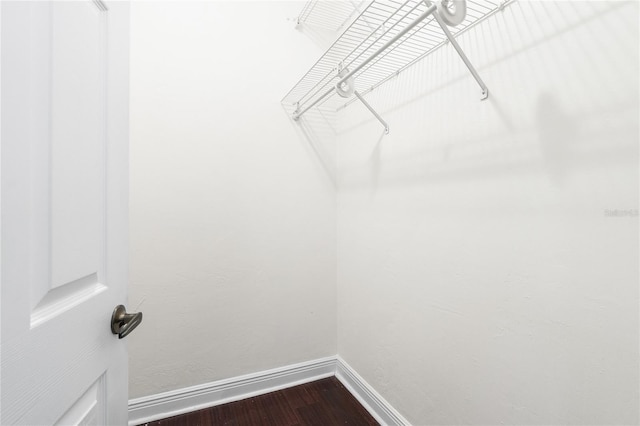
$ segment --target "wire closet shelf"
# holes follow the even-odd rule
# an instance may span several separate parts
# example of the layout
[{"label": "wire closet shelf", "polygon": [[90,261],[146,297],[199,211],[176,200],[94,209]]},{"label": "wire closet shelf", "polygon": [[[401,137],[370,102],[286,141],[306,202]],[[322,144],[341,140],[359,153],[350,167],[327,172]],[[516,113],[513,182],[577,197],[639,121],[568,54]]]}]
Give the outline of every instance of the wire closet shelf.
[{"label": "wire closet shelf", "polygon": [[345,26],[368,4],[370,0],[345,0],[341,1],[313,0],[308,0],[296,19],[298,25],[304,25],[330,31],[336,33],[344,29]]},{"label": "wire closet shelf", "polygon": [[[357,100],[362,102],[389,131],[387,124],[363,98],[368,93],[382,85],[448,42],[454,47],[482,90],[481,100],[488,96],[488,89],[456,41],[455,37],[502,9],[513,0],[446,0],[435,3],[423,0],[372,0],[311,68],[282,99],[282,103],[295,120],[314,107],[335,112],[346,107]],[[466,12],[462,20],[456,24],[443,17],[442,9],[453,16],[457,9],[465,6]],[[436,6],[442,10],[436,12]]]}]

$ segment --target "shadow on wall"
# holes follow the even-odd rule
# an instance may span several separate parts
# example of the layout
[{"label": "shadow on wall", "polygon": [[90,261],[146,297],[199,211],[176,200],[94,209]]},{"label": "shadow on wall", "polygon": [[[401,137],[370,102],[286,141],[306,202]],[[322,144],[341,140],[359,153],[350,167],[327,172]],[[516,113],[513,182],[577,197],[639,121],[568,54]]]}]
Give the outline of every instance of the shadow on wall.
[{"label": "shadow on wall", "polygon": [[560,185],[570,163],[570,147],[569,142],[577,139],[578,135],[576,123],[567,113],[563,111],[554,96],[548,93],[542,93],[539,97],[537,103],[536,124],[539,129],[539,142],[541,150],[541,156],[542,162],[546,167],[546,171],[550,179]]},{"label": "shadow on wall", "polygon": [[337,135],[335,127],[336,113],[328,109],[318,108],[311,109],[296,121],[291,118],[295,108],[282,105],[283,108],[297,132],[301,140],[305,140],[315,156],[318,160],[324,172],[335,188],[337,184],[336,179],[336,137]]},{"label": "shadow on wall", "polygon": [[315,44],[321,49],[326,49],[335,41],[337,34],[336,32],[310,24],[297,24],[296,29],[304,34]]},{"label": "shadow on wall", "polygon": [[[560,186],[573,170],[619,164],[637,166],[638,148],[638,2],[513,2],[505,9],[459,37],[459,41],[491,90],[489,100],[478,102],[479,89],[451,46],[446,45],[369,95],[369,101],[391,125],[390,137],[379,140],[379,123],[365,110],[352,105],[339,112],[341,126],[337,131],[339,158],[337,169],[338,183],[340,187],[389,185],[425,181],[464,180],[508,174],[532,173],[545,175],[553,185]],[[312,126],[306,133],[311,134],[317,130]]]},{"label": "shadow on wall", "polygon": [[307,1],[296,19],[297,21],[296,29],[304,34],[319,47],[324,50],[328,48],[344,30],[348,27],[350,22],[358,15],[365,1],[361,0],[351,0],[347,1]]}]

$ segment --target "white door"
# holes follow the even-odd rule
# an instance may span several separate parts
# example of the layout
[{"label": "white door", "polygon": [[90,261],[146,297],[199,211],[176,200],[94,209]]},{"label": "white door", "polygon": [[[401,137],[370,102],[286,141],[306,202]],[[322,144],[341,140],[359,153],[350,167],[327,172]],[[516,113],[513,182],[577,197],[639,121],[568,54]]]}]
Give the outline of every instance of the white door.
[{"label": "white door", "polygon": [[125,304],[127,277],[128,156],[128,7],[127,3],[84,0],[67,2],[0,1],[1,59],[1,267],[1,425],[61,425],[125,425],[127,421],[127,342],[112,333],[109,323],[116,304]]}]

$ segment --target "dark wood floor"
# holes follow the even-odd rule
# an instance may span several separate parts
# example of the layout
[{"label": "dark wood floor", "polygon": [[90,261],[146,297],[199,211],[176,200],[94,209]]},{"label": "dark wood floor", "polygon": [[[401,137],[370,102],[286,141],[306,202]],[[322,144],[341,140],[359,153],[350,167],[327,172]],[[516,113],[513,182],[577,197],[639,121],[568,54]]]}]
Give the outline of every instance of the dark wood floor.
[{"label": "dark wood floor", "polygon": [[343,386],[335,377],[325,379],[247,399],[145,424],[145,426],[211,426],[215,425],[242,426],[270,425],[277,426],[321,426],[344,425],[372,426],[378,424],[374,419]]}]

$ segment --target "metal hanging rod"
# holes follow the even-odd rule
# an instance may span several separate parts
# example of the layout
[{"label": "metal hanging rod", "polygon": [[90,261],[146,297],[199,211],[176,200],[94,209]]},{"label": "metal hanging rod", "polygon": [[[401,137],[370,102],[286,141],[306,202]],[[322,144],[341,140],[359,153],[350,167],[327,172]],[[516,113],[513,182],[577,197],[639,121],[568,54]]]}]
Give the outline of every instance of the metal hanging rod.
[{"label": "metal hanging rod", "polygon": [[400,39],[403,36],[430,15],[437,10],[437,5],[430,5],[428,9],[418,17],[379,48],[370,56],[359,64],[358,66],[341,78],[337,83],[338,86],[350,78],[367,65],[390,46]]},{"label": "metal hanging rod", "polygon": [[[384,125],[386,134],[390,130],[387,124],[374,109],[370,104],[366,102],[358,92],[353,88],[353,76],[389,47],[426,18],[437,10],[437,5],[430,5],[427,10],[420,15],[412,22],[400,31],[352,70],[339,74],[341,77],[336,84],[303,110],[294,112],[293,119],[297,120],[307,111],[335,91],[341,96],[346,98],[353,94],[357,97],[374,116]],[[370,33],[375,34],[377,29]],[[343,86],[347,83],[347,87]]]},{"label": "metal hanging rod", "polygon": [[315,107],[336,111],[359,99],[388,130],[388,126],[369,104],[364,101],[364,96],[372,90],[447,42],[452,45],[482,90],[482,100],[488,97],[487,87],[455,39],[456,35],[503,8],[510,0],[446,0],[433,4],[428,0],[372,0],[369,4],[316,63],[282,100],[284,106],[292,113],[292,117],[296,120]]}]

